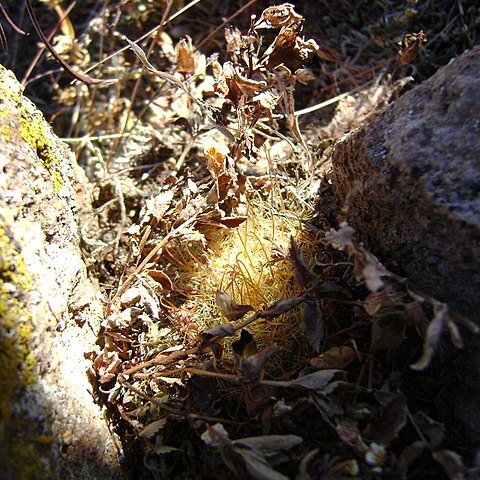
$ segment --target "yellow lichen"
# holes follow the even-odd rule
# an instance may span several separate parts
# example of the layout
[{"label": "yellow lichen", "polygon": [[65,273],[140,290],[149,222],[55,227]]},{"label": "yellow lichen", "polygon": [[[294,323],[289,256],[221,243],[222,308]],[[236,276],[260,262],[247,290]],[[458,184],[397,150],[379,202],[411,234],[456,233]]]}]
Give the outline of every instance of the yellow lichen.
[{"label": "yellow lichen", "polygon": [[2,387],[2,394],[0,398],[0,421],[7,421],[10,417],[10,406],[17,389],[26,384],[35,383],[35,359],[29,348],[33,326],[29,312],[25,310],[21,298],[29,291],[30,287],[22,255],[17,250],[13,242],[9,237],[5,229],[0,226],[0,359],[0,383]]},{"label": "yellow lichen", "polygon": [[45,129],[44,120],[42,116],[39,112],[29,113],[31,112],[23,112],[21,122],[19,133],[22,139],[29,144],[43,162],[45,166],[51,174],[54,188],[58,192],[63,185],[62,173],[60,167],[60,162],[56,154],[51,141],[46,134]]},{"label": "yellow lichen", "polygon": [[9,142],[11,139],[11,132],[7,125],[2,125],[1,128],[1,132],[6,142]]},{"label": "yellow lichen", "polygon": [[17,405],[21,389],[36,382],[36,358],[30,350],[33,326],[31,316],[24,304],[24,299],[30,288],[30,283],[23,257],[6,227],[0,225],[0,383],[2,390],[0,397],[0,442],[2,449],[0,456],[6,477],[19,480],[42,479],[51,478],[51,473],[42,458],[41,445],[32,444],[25,436],[25,432],[31,432],[31,424],[18,411],[13,417],[12,406]]}]

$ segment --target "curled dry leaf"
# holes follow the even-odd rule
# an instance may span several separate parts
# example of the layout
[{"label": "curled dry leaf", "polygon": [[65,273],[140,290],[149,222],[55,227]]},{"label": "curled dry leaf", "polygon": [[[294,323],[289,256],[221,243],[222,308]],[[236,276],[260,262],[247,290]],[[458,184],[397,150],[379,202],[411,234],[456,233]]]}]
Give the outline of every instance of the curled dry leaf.
[{"label": "curled dry leaf", "polygon": [[222,424],[218,423],[210,427],[208,425],[206,430],[201,436],[202,441],[204,441],[208,446],[216,448],[221,448],[227,446],[231,446],[232,442],[229,438],[228,433],[225,429]]},{"label": "curled dry leaf", "polygon": [[252,334],[246,330],[242,328],[240,339],[232,343],[232,348],[235,354],[240,358],[246,358],[258,352],[257,344]]},{"label": "curled dry leaf", "polygon": [[265,9],[257,22],[255,23],[254,28],[259,29],[265,28],[272,29],[280,28],[284,26],[303,19],[303,17],[294,11],[294,4],[286,3],[281,5],[269,7]]},{"label": "curled dry leaf", "polygon": [[422,356],[419,360],[410,366],[414,370],[423,370],[428,367],[435,351],[437,345],[439,341],[447,319],[448,313],[447,305],[439,302],[434,302],[434,316],[427,329],[426,336],[424,343]]},{"label": "curled dry leaf", "polygon": [[260,311],[258,316],[261,318],[273,318],[281,315],[295,308],[302,303],[305,299],[305,297],[301,296],[299,297],[291,297],[279,300],[264,309]]},{"label": "curled dry leaf", "polygon": [[222,315],[226,317],[230,321],[235,321],[243,317],[245,314],[254,308],[250,305],[241,305],[236,303],[226,291],[217,290],[215,296],[215,301]]},{"label": "curled dry leaf", "polygon": [[211,339],[215,337],[223,338],[229,336],[235,335],[235,330],[232,325],[227,323],[227,324],[220,325],[202,333],[202,343],[205,344]]},{"label": "curled dry leaf", "polygon": [[422,29],[419,33],[406,34],[403,42],[400,42],[400,49],[398,53],[397,61],[399,65],[406,65],[412,62],[418,54],[421,49],[423,44],[427,42],[427,37]]},{"label": "curled dry leaf", "polygon": [[173,188],[168,190],[160,193],[154,197],[146,200],[146,205],[145,209],[144,216],[152,217],[159,221],[163,218],[165,214],[169,209],[174,196],[174,192]]},{"label": "curled dry leaf", "polygon": [[363,279],[368,290],[372,292],[376,292],[382,289],[384,285],[382,278],[385,274],[385,270],[379,261],[362,247],[360,248],[356,248],[354,254],[354,265],[353,272],[357,280]]},{"label": "curled dry leaf", "polygon": [[273,345],[269,347],[249,356],[241,361],[239,369],[245,379],[249,382],[256,382],[262,379],[265,365],[268,360],[279,351],[278,345]]},{"label": "curled dry leaf", "polygon": [[322,354],[309,360],[309,363],[313,366],[320,369],[343,369],[351,363],[357,358],[357,355],[352,347],[348,346],[339,346],[337,347],[332,347]]},{"label": "curled dry leaf", "polygon": [[174,290],[174,285],[172,281],[169,276],[162,271],[158,270],[146,270],[146,274],[151,278],[158,284],[161,286],[164,291],[170,291]]},{"label": "curled dry leaf", "polygon": [[225,169],[225,161],[226,157],[229,153],[229,148],[226,144],[222,143],[210,136],[207,136],[203,142],[203,147],[205,156],[207,163],[207,168],[212,176],[216,180]]},{"label": "curled dry leaf", "polygon": [[443,449],[437,451],[432,454],[433,458],[442,466],[445,472],[450,480],[463,480],[466,478],[475,478],[473,477],[466,477],[465,475],[467,470],[463,463],[462,457],[457,453],[451,450]]},{"label": "curled dry leaf", "polygon": [[353,245],[353,236],[356,231],[345,222],[342,222],[338,231],[332,228],[329,232],[325,234],[325,239],[326,244],[330,245],[337,250],[342,251],[348,251]]}]

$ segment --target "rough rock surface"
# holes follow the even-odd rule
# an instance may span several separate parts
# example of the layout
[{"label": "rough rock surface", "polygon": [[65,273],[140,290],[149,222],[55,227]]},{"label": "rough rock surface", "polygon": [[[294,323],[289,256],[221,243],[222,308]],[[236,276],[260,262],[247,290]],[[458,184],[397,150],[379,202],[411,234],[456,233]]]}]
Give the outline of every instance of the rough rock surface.
[{"label": "rough rock surface", "polygon": [[101,408],[94,403],[87,375],[89,364],[84,353],[93,350],[99,328],[102,307],[97,287],[88,279],[80,251],[77,222],[81,203],[87,200],[86,180],[69,149],[56,138],[49,125],[31,102],[22,95],[22,88],[11,73],[0,65],[0,373],[1,392],[0,409],[0,479],[125,479],[118,464],[118,446],[108,428]]},{"label": "rough rock surface", "polygon": [[438,71],[434,76],[405,94],[367,122],[359,129],[343,137],[332,150],[332,170],[320,202],[320,212],[330,213],[343,204],[349,193],[352,199],[347,221],[365,238],[369,247],[393,270],[404,275],[441,301],[446,302],[456,311],[480,323],[480,204],[480,48],[476,47]]}]

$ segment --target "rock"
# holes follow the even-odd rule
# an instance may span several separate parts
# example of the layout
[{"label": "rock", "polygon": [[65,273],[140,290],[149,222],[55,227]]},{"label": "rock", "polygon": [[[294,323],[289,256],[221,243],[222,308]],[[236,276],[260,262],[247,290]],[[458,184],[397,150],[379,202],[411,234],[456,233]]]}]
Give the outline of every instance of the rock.
[{"label": "rock", "polygon": [[480,294],[480,162],[478,157],[480,148],[480,48],[476,47],[442,68],[428,80],[406,93],[378,114],[369,118],[362,127],[343,137],[334,147],[331,154],[332,168],[321,195],[319,212],[327,217],[350,196],[347,220],[362,235],[368,246],[389,268],[407,277],[437,299],[448,303],[451,308],[479,323]]},{"label": "rock", "polygon": [[117,479],[126,478],[118,464],[119,451],[114,438],[108,428],[101,409],[93,400],[87,374],[90,363],[83,355],[94,349],[102,314],[102,305],[96,285],[89,280],[79,247],[78,221],[79,209],[89,198],[86,179],[76,164],[73,154],[56,136],[41,114],[29,100],[22,96],[23,89],[11,72],[0,66],[0,383],[0,479],[41,479],[48,478]]}]

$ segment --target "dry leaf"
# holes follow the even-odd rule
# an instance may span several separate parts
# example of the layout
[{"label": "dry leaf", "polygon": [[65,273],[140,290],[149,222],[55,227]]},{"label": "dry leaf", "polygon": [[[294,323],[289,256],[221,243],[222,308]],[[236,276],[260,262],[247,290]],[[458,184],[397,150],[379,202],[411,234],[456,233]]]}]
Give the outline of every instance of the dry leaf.
[{"label": "dry leaf", "polygon": [[310,278],[310,272],[306,261],[304,256],[295,240],[292,236],[290,239],[289,259],[294,267],[294,274],[295,278],[298,283],[302,288],[306,288],[308,286]]},{"label": "dry leaf", "polygon": [[228,146],[209,136],[207,136],[203,142],[203,148],[206,160],[207,160],[207,168],[214,179],[218,178],[225,169],[225,165],[226,157],[229,154],[230,150]]},{"label": "dry leaf", "polygon": [[287,435],[266,435],[255,437],[248,437],[233,441],[233,444],[237,446],[258,450],[267,455],[270,453],[275,454],[280,450],[288,450],[302,443],[303,439],[299,436],[291,434]]},{"label": "dry leaf", "polygon": [[176,53],[177,60],[176,64],[175,71],[179,72],[185,75],[191,75],[195,73],[197,63],[196,60],[192,43],[192,39],[187,35],[186,37],[181,39],[177,44],[175,49]]},{"label": "dry leaf", "polygon": [[366,435],[380,445],[384,447],[389,447],[398,434],[406,424],[407,416],[407,400],[402,394],[398,394],[385,406],[380,416],[375,419],[368,427],[366,431]]},{"label": "dry leaf", "polygon": [[269,306],[259,312],[259,318],[273,318],[281,315],[286,312],[291,310],[301,304],[305,299],[304,297],[290,297],[275,302]]},{"label": "dry leaf", "polygon": [[342,251],[348,250],[353,244],[353,235],[356,231],[345,222],[341,222],[339,230],[331,229],[325,236],[325,242],[330,245],[337,250]]},{"label": "dry leaf", "polygon": [[240,339],[232,343],[232,348],[235,354],[240,358],[246,358],[258,352],[258,348],[253,336],[246,330],[242,328]]},{"label": "dry leaf", "polygon": [[320,351],[320,346],[324,333],[324,328],[322,314],[317,300],[313,299],[306,299],[304,305],[304,312],[303,317],[305,329],[309,343],[316,352]]},{"label": "dry leaf", "polygon": [[252,383],[261,380],[263,376],[264,367],[267,361],[280,350],[277,345],[273,345],[269,347],[249,356],[241,361],[239,368],[239,370],[245,379]]},{"label": "dry leaf", "polygon": [[232,445],[232,443],[229,438],[228,433],[225,429],[222,424],[218,423],[212,426],[208,426],[205,432],[201,436],[202,441],[204,441],[207,445],[215,448],[219,448]]},{"label": "dry leaf", "polygon": [[202,339],[202,344],[207,344],[212,338],[217,337],[222,338],[235,335],[235,329],[231,324],[227,323],[227,324],[220,325],[202,333],[201,335]]},{"label": "dry leaf", "polygon": [[169,276],[162,271],[156,270],[146,270],[146,274],[150,277],[157,283],[161,286],[164,291],[171,291],[174,289],[174,285],[172,281]]},{"label": "dry leaf", "polygon": [[241,305],[236,303],[227,292],[217,290],[215,296],[215,301],[222,315],[226,317],[230,321],[235,321],[243,317],[245,314],[254,308],[250,305]]},{"label": "dry leaf", "polygon": [[281,5],[266,8],[262,13],[258,21],[255,23],[254,28],[258,29],[265,28],[271,29],[280,28],[284,26],[303,19],[302,16],[295,12],[293,4],[286,3]]},{"label": "dry leaf", "polygon": [[352,347],[348,346],[341,346],[337,347],[333,347],[317,357],[310,359],[309,363],[313,366],[320,369],[342,369],[347,366],[352,362],[357,359],[357,355]]},{"label": "dry leaf", "polygon": [[423,352],[421,358],[416,362],[410,366],[414,370],[424,370],[429,365],[441,336],[441,334],[444,328],[448,313],[447,305],[445,304],[436,302],[434,305],[434,317],[431,321],[427,329],[426,336],[424,343]]},{"label": "dry leaf", "polygon": [[327,385],[337,372],[341,371],[337,369],[331,369],[329,370],[321,370],[298,378],[288,382],[290,387],[298,387],[303,388],[309,390],[320,390]]},{"label": "dry leaf", "polygon": [[433,458],[444,468],[445,472],[450,480],[465,480],[466,469],[463,463],[462,457],[457,453],[451,450],[443,449],[432,453]]},{"label": "dry leaf", "polygon": [[166,424],[167,419],[166,418],[162,418],[151,423],[144,428],[139,434],[140,437],[147,438],[152,438],[154,434],[156,434],[159,430],[163,429]]},{"label": "dry leaf", "polygon": [[402,44],[400,44],[401,47],[398,53],[397,61],[399,65],[406,65],[412,62],[418,54],[423,45],[427,41],[427,37],[423,30],[419,32],[411,34],[406,34]]}]

